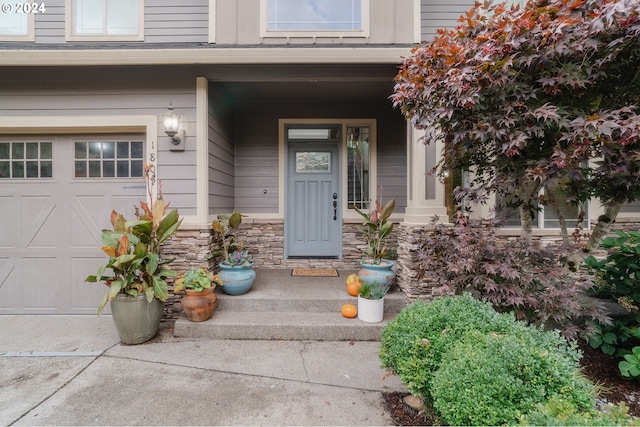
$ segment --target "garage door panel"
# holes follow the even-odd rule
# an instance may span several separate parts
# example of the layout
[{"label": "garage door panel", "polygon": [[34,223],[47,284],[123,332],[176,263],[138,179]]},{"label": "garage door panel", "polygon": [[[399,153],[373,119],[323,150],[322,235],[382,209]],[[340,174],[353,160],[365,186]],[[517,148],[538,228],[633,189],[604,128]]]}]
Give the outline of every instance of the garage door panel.
[{"label": "garage door panel", "polygon": [[33,313],[56,313],[60,307],[60,298],[67,290],[67,285],[64,276],[60,277],[58,267],[59,263],[59,259],[55,257],[41,257],[33,258],[25,257],[22,261],[22,287],[23,307],[26,312]]},{"label": "garage door panel", "polygon": [[[88,283],[83,280],[89,275],[94,275],[99,265],[105,264],[105,256],[97,256],[95,257],[78,257],[72,258],[70,263],[71,267],[71,286],[70,297],[71,311],[75,314],[96,314],[98,306],[104,296],[108,291],[108,287],[102,283]],[[109,313],[109,304],[102,313]]]},{"label": "garage door panel", "polygon": [[19,287],[14,285],[18,282],[17,270],[16,266],[17,258],[0,258],[0,314],[13,311],[17,308],[18,300],[20,302]]},{"label": "garage door panel", "polygon": [[[84,176],[77,172],[74,136],[57,136],[52,144],[52,174],[40,177],[15,177],[0,180],[0,314],[94,314],[108,288],[102,284],[83,282],[87,275],[93,274],[106,259],[101,250],[101,229],[110,228],[110,214],[113,209],[124,214],[127,219],[134,219],[134,207],[147,196],[144,178]],[[19,146],[23,137],[0,136],[3,142],[9,139]],[[96,140],[104,140],[102,135]]]},{"label": "garage door panel", "polygon": [[[75,199],[76,203],[71,206],[69,218],[70,240],[71,248],[96,248],[102,245],[100,236],[102,228],[97,225],[94,219],[96,216],[88,212],[83,203],[83,200]],[[92,204],[101,206],[105,204],[105,196],[91,198]]]},{"label": "garage door panel", "polygon": [[56,200],[51,197],[45,198],[22,197],[22,208],[23,212],[31,212],[36,214],[24,221],[26,226],[23,232],[24,247],[35,249],[54,249],[61,244],[61,234],[60,220],[64,218],[66,213],[62,206],[58,205]]},{"label": "garage door panel", "polygon": [[19,210],[17,197],[9,196],[0,196],[0,248],[10,248],[14,247],[15,243],[19,239],[21,223],[21,218],[18,214]]}]

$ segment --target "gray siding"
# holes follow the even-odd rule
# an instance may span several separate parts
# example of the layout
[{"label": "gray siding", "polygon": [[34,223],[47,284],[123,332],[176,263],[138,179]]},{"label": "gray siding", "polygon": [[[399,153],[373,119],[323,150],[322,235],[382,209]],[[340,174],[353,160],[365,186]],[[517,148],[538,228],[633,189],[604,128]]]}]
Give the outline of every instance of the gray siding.
[{"label": "gray siding", "polygon": [[[321,118],[373,118],[377,120],[378,172],[378,186],[382,185],[385,199],[395,197],[399,213],[406,207],[407,194],[406,157],[406,124],[401,115],[385,101],[380,102],[352,103],[316,103],[258,102],[245,104],[238,107],[236,130],[236,155],[235,206],[243,212],[252,213],[276,213],[278,208],[278,119],[283,118],[295,119],[300,118],[316,119]],[[251,125],[247,126],[243,118],[250,118]]]},{"label": "gray siding", "polygon": [[[164,196],[185,215],[194,215],[196,203],[195,140],[195,75],[166,69],[160,74],[149,68],[134,69],[102,68],[88,69],[48,68],[34,69],[7,69],[0,71],[0,110],[4,116],[45,116],[156,115],[158,119],[158,174]],[[171,101],[177,112],[182,115],[187,135],[184,152],[169,152],[169,141],[163,129],[162,116]]]},{"label": "gray siding", "polygon": [[[329,37],[311,33],[308,37],[271,37],[261,38],[260,33],[260,0],[217,0],[216,5],[216,22],[211,25],[217,45],[248,45],[335,44],[414,44],[414,15],[413,0],[370,0],[369,29],[369,37]],[[209,0],[144,0],[144,43],[153,44],[170,44],[208,43],[209,35]],[[65,0],[47,0],[46,5],[46,13],[35,15],[35,44],[58,44],[65,43]],[[439,15],[434,17],[439,21],[428,25],[442,26],[441,20],[449,17]],[[426,20],[433,20],[433,18],[425,18],[423,13],[423,33]],[[468,0],[458,0],[466,4]],[[442,9],[436,12],[442,14]]]},{"label": "gray siding", "polygon": [[47,0],[45,4],[46,8],[46,13],[41,14],[37,14],[34,16],[35,20],[34,24],[35,34],[35,43],[65,43],[65,0]]},{"label": "gray siding", "polygon": [[[208,26],[209,0],[144,0],[144,43],[207,43],[209,31]],[[45,4],[47,13],[35,15],[35,42],[39,44],[54,44],[65,43],[65,0],[47,0]],[[74,43],[92,43],[90,42],[70,42]]]},{"label": "gray siding", "polygon": [[233,112],[231,102],[226,99],[225,94],[214,86],[210,86],[209,95],[208,128],[208,171],[209,193],[209,214],[231,212],[234,207],[234,191],[235,169],[233,130]]},{"label": "gray siding", "polygon": [[441,0],[421,0],[421,40],[426,41],[433,39],[438,29],[443,28],[452,29],[459,25],[457,21],[460,16],[474,6],[475,0],[455,0],[451,1]]},{"label": "gray siding", "polygon": [[640,200],[630,203],[625,203],[622,207],[620,211],[621,215],[623,213],[635,213],[640,212]]},{"label": "gray siding", "polygon": [[145,0],[145,43],[208,43],[209,0]]}]

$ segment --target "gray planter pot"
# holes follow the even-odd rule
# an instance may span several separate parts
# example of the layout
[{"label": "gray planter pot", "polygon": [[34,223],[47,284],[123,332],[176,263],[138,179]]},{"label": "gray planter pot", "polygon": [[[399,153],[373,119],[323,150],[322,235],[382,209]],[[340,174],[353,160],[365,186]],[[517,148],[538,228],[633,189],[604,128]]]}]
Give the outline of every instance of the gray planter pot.
[{"label": "gray planter pot", "polygon": [[155,297],[149,304],[145,295],[141,294],[136,297],[124,294],[118,294],[115,299],[111,301],[111,311],[114,322],[122,343],[127,344],[139,344],[147,341],[154,337],[158,332],[163,312],[164,304]]}]

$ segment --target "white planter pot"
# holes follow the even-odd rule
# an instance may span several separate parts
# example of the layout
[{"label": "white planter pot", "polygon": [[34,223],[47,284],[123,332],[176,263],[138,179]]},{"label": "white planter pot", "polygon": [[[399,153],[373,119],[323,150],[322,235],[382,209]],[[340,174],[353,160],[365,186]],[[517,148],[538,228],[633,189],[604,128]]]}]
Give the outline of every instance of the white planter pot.
[{"label": "white planter pot", "polygon": [[373,323],[377,323],[383,321],[384,311],[384,299],[374,300],[367,299],[362,297],[358,296],[358,318],[364,322]]}]

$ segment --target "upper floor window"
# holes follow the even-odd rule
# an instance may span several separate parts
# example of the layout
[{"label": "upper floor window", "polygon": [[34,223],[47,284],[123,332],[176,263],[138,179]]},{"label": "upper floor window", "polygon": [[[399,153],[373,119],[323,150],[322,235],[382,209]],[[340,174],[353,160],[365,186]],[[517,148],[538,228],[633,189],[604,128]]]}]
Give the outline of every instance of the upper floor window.
[{"label": "upper floor window", "polygon": [[368,6],[369,0],[261,0],[262,23],[261,30],[261,37],[301,36],[308,37],[310,32],[314,35],[331,36],[341,36],[346,37],[351,36],[362,37],[368,35]]},{"label": "upper floor window", "polygon": [[122,41],[143,41],[143,15],[144,0],[67,0],[67,39],[73,41],[107,40]]},{"label": "upper floor window", "polygon": [[9,1],[3,3],[3,9],[0,13],[0,41],[34,41],[34,16],[41,11],[39,5],[30,6],[31,3],[27,1]]}]

